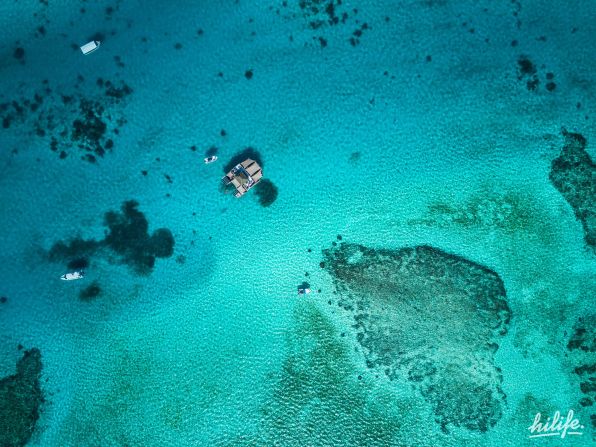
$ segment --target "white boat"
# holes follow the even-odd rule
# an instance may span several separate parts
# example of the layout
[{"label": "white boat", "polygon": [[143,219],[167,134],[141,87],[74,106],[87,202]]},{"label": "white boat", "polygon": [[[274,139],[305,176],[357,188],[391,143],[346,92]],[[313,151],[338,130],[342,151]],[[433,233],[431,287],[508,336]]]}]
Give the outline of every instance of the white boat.
[{"label": "white boat", "polygon": [[313,291],[309,288],[299,288],[298,290],[298,294],[309,294]]},{"label": "white boat", "polygon": [[209,164],[215,162],[218,158],[219,157],[215,156],[216,155],[204,158],[204,162],[205,164]]},{"label": "white boat", "polygon": [[100,45],[100,41],[97,41],[93,40],[80,47],[81,50],[84,55],[90,54],[91,53],[98,49]]},{"label": "white boat", "polygon": [[84,272],[82,271],[73,271],[75,272],[68,273],[61,276],[60,279],[68,281],[81,279],[84,278]]}]

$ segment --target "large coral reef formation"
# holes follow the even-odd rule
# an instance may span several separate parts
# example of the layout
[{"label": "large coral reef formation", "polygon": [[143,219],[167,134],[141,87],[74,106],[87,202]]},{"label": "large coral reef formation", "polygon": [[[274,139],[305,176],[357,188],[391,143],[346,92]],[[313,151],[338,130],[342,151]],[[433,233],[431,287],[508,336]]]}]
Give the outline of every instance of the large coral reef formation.
[{"label": "large coral reef formation", "polygon": [[42,369],[41,354],[38,349],[34,348],[24,352],[23,357],[17,362],[16,373],[0,379],[0,445],[8,447],[27,445],[35,429],[40,413],[40,408],[44,401],[44,396],[40,384],[40,378]]},{"label": "large coral reef formation", "polygon": [[408,380],[432,408],[437,422],[443,431],[448,432],[451,425],[479,432],[485,432],[496,424],[501,418],[506,397],[501,388],[502,378],[501,370],[494,364],[494,355],[499,347],[497,343],[506,332],[511,315],[503,283],[498,274],[486,267],[430,246],[407,247],[398,250],[374,249],[354,244],[341,243],[323,251],[324,260],[321,264],[332,276],[338,306],[353,317],[355,334],[368,367],[382,371],[391,381],[398,378]]}]

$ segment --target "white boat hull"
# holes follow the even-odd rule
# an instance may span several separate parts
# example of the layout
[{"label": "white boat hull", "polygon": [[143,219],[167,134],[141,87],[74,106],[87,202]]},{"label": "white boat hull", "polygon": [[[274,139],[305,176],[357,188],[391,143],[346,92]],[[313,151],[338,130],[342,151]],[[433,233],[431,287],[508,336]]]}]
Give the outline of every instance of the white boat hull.
[{"label": "white boat hull", "polygon": [[84,278],[84,273],[82,272],[76,271],[74,272],[65,274],[60,277],[61,280],[69,281],[76,280]]},{"label": "white boat hull", "polygon": [[93,52],[98,49],[100,45],[100,41],[91,41],[80,47],[81,50],[84,55],[87,55]]}]

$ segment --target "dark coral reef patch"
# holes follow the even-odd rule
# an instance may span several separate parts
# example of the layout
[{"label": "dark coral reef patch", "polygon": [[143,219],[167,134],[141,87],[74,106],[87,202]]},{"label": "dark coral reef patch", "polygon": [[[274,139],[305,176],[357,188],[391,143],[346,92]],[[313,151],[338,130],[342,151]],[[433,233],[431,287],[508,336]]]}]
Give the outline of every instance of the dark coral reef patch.
[{"label": "dark coral reef patch", "polygon": [[86,259],[88,264],[88,259],[98,251],[101,247],[101,242],[94,240],[85,240],[79,237],[76,237],[67,242],[61,241],[56,242],[49,251],[48,256],[50,261],[55,262],[67,261],[67,267],[70,269],[80,269],[79,265],[82,264],[79,260]]},{"label": "dark coral reef patch", "polygon": [[105,214],[105,225],[109,228],[109,232],[102,243],[121,256],[123,262],[130,266],[139,274],[149,274],[154,265],[156,258],[170,257],[173,253],[174,238],[170,230],[166,228],[157,229],[151,236],[148,232],[148,222],[144,214],[137,209],[138,202],[131,200],[124,203],[121,208],[121,213],[110,211]]},{"label": "dark coral reef patch", "polygon": [[504,285],[498,274],[485,267],[429,246],[421,246],[396,250],[373,249],[353,244],[341,243],[323,251],[325,267],[332,276],[338,299],[337,304],[354,318],[353,328],[368,367],[382,371],[391,381],[397,378],[409,380],[432,407],[436,420],[445,432],[449,425],[464,427],[472,431],[485,432],[496,424],[502,416],[505,395],[501,388],[502,379],[500,369],[494,365],[494,354],[498,347],[497,340],[506,333],[511,314],[506,299]]},{"label": "dark coral reef patch", "polygon": [[89,263],[88,259],[84,258],[78,258],[74,259],[67,264],[67,267],[72,270],[82,270],[88,267]]},{"label": "dark coral reef patch", "polygon": [[0,380],[0,446],[23,446],[27,444],[35,429],[39,416],[41,406],[44,402],[44,397],[40,385],[40,378],[42,369],[41,354],[38,349],[34,348],[24,352],[23,356],[17,363],[16,374],[5,377]]},{"label": "dark coral reef patch", "polygon": [[271,181],[267,179],[262,179],[255,187],[255,192],[258,198],[260,205],[264,207],[267,207],[274,203],[277,198],[278,194],[278,188]]},{"label": "dark coral reef patch", "polygon": [[158,229],[151,234],[148,233],[149,225],[145,215],[137,209],[138,202],[131,200],[123,203],[121,212],[109,211],[105,213],[104,223],[108,230],[105,238],[99,241],[91,239],[87,240],[80,238],[73,239],[68,242],[59,241],[53,245],[48,254],[49,260],[56,262],[66,261],[71,265],[77,260],[85,259],[85,260],[102,251],[108,250],[118,255],[119,261],[131,267],[138,274],[145,275],[150,274],[157,258],[163,258],[172,256],[175,241],[170,229],[165,228]]},{"label": "dark coral reef patch", "polygon": [[88,286],[79,292],[79,299],[82,301],[90,301],[98,297],[101,293],[101,289],[97,281],[94,281]]},{"label": "dark coral reef patch", "polygon": [[553,160],[549,177],[551,182],[562,195],[572,208],[576,217],[582,223],[586,242],[596,253],[596,167],[586,150],[586,140],[581,134],[568,132],[563,128],[563,134],[565,138],[565,143],[559,156]]},{"label": "dark coral reef patch", "polygon": [[107,125],[101,118],[103,111],[103,107],[96,102],[85,100],[81,100],[79,107],[80,114],[72,123],[71,140],[81,148],[89,150],[93,152],[97,155],[102,156],[105,152],[101,145],[101,142],[107,130]]},{"label": "dark coral reef patch", "polygon": [[587,353],[596,353],[596,315],[579,318],[574,328],[574,331],[569,339],[567,347],[569,351],[578,350]]},{"label": "dark coral reef patch", "polygon": [[593,436],[596,440],[596,314],[579,317],[573,328],[573,331],[568,340],[567,348],[575,365],[573,371],[579,380],[579,387],[583,397],[579,400],[579,408],[586,408],[586,411],[591,411],[590,418]]}]

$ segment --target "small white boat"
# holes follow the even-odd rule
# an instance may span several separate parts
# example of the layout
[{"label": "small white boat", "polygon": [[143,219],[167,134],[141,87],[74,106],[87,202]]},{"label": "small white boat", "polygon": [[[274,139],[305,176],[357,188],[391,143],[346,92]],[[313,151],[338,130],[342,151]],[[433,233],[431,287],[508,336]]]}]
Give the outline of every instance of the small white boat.
[{"label": "small white boat", "polygon": [[72,280],[76,280],[84,278],[84,272],[82,271],[73,271],[75,272],[65,274],[60,277],[61,280],[71,281]]},{"label": "small white boat", "polygon": [[305,294],[309,294],[313,291],[309,288],[299,288],[298,290],[298,294],[300,295]]},{"label": "small white boat", "polygon": [[219,157],[215,156],[216,155],[204,158],[204,162],[205,164],[209,164],[215,162],[218,158]]},{"label": "small white boat", "polygon": [[87,55],[93,52],[98,49],[100,45],[100,41],[97,41],[93,40],[80,47],[81,50],[84,55]]}]

